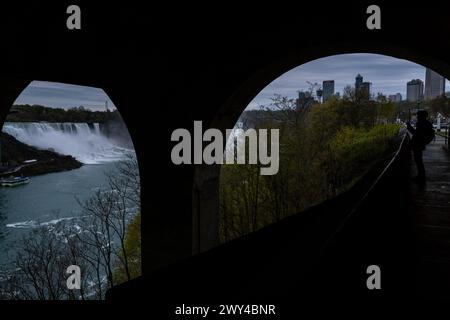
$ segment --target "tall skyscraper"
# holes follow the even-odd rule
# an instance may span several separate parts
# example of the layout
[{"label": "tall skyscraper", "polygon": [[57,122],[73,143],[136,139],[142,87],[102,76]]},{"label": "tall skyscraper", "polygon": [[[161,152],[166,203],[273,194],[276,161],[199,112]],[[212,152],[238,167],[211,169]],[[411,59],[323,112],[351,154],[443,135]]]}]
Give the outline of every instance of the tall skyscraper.
[{"label": "tall skyscraper", "polygon": [[324,102],[334,95],[335,85],[334,80],[325,80],[322,85],[323,93],[323,102]]},{"label": "tall skyscraper", "polygon": [[442,95],[445,93],[445,78],[440,75],[432,70],[428,68],[426,69],[425,86],[425,98],[426,100],[430,100]]},{"label": "tall skyscraper", "polygon": [[370,99],[371,89],[371,82],[363,82],[360,86],[359,90],[361,91],[362,96],[366,99]]},{"label": "tall skyscraper", "polygon": [[355,89],[358,90],[359,90],[363,82],[363,77],[359,74],[358,74],[355,79]]},{"label": "tall skyscraper", "polygon": [[358,74],[355,79],[355,91],[357,94],[358,92],[360,96],[365,98],[366,99],[370,99],[371,83],[372,82],[363,82],[363,77],[359,74]]},{"label": "tall skyscraper", "polygon": [[423,81],[419,79],[413,79],[407,83],[407,100],[411,102],[415,102],[418,101],[423,100],[423,92],[424,88]]}]

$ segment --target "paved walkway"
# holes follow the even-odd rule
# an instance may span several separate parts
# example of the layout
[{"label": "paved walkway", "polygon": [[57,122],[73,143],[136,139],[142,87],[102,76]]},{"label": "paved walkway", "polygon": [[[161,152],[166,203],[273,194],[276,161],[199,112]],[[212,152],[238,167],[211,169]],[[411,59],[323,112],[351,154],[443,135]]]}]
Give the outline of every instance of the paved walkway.
[{"label": "paved walkway", "polygon": [[[412,195],[412,211],[415,216],[415,232],[417,244],[417,295],[425,299],[440,300],[450,300],[450,154],[443,149],[444,138],[437,136],[435,141],[428,145],[424,155],[424,160],[427,177],[427,184],[422,188],[413,183],[411,187]],[[412,177],[416,174],[415,164],[412,160]]]}]

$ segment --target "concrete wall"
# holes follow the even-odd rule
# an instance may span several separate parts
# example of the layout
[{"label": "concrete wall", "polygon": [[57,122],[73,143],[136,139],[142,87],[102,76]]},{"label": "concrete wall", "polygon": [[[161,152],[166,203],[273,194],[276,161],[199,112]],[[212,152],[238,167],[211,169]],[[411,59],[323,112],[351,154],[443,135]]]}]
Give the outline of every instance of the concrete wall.
[{"label": "concrete wall", "polygon": [[[217,243],[218,185],[218,169],[189,166],[175,166],[170,161],[170,133],[177,128],[191,128],[194,120],[203,120],[205,126],[223,129],[232,127],[242,111],[255,95],[274,79],[292,68],[309,61],[332,54],[367,52],[386,54],[420,63],[450,78],[450,43],[447,39],[450,26],[445,5],[398,7],[383,4],[382,30],[370,31],[365,26],[366,4],[345,5],[337,2],[324,7],[321,3],[302,4],[301,9],[286,7],[279,11],[270,8],[258,7],[249,12],[232,7],[206,13],[195,5],[161,8],[144,8],[137,5],[126,7],[121,4],[98,5],[83,3],[82,31],[68,31],[65,26],[66,4],[19,4],[4,11],[6,16],[0,20],[1,69],[0,80],[0,119],[4,119],[8,109],[18,95],[31,80],[45,80],[100,87],[111,97],[126,122],[136,148],[141,168],[142,190],[143,261],[145,273],[184,259],[197,252],[213,247]],[[425,24],[418,23],[424,16],[433,17]],[[425,33],[430,37],[424,42],[417,36]]]}]

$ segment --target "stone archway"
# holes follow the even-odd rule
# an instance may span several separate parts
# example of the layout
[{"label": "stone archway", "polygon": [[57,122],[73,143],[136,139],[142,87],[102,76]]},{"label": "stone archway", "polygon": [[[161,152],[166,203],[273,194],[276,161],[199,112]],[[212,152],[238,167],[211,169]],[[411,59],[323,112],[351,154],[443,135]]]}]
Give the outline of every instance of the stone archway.
[{"label": "stone archway", "polygon": [[[435,70],[446,78],[450,78],[450,65],[431,56],[426,56],[412,49],[396,47],[389,44],[379,45],[370,45],[342,43],[290,52],[273,63],[267,65],[262,69],[255,72],[251,78],[241,84],[240,88],[230,96],[217,112],[211,123],[210,128],[217,128],[224,132],[228,128],[233,128],[241,113],[256,95],[271,82],[286,72],[298,66],[317,59],[339,54],[362,53],[368,53],[384,55],[407,60]],[[202,252],[212,248],[219,243],[219,189],[220,165],[202,166],[195,167],[193,182],[193,234],[192,241],[194,254]]]}]

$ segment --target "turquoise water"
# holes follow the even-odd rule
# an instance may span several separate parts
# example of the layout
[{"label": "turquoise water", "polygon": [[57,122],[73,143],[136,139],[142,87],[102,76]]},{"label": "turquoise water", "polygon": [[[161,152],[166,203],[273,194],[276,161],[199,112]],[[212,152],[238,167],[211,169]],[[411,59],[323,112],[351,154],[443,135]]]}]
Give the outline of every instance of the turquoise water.
[{"label": "turquoise water", "polygon": [[21,239],[25,235],[34,228],[41,226],[54,224],[62,220],[80,216],[81,210],[77,198],[82,201],[88,199],[97,190],[107,188],[107,179],[104,172],[114,170],[115,162],[99,164],[87,164],[78,169],[57,173],[53,173],[32,177],[28,184],[11,188],[0,187],[0,264],[7,264],[11,262],[15,253],[15,246]]}]

